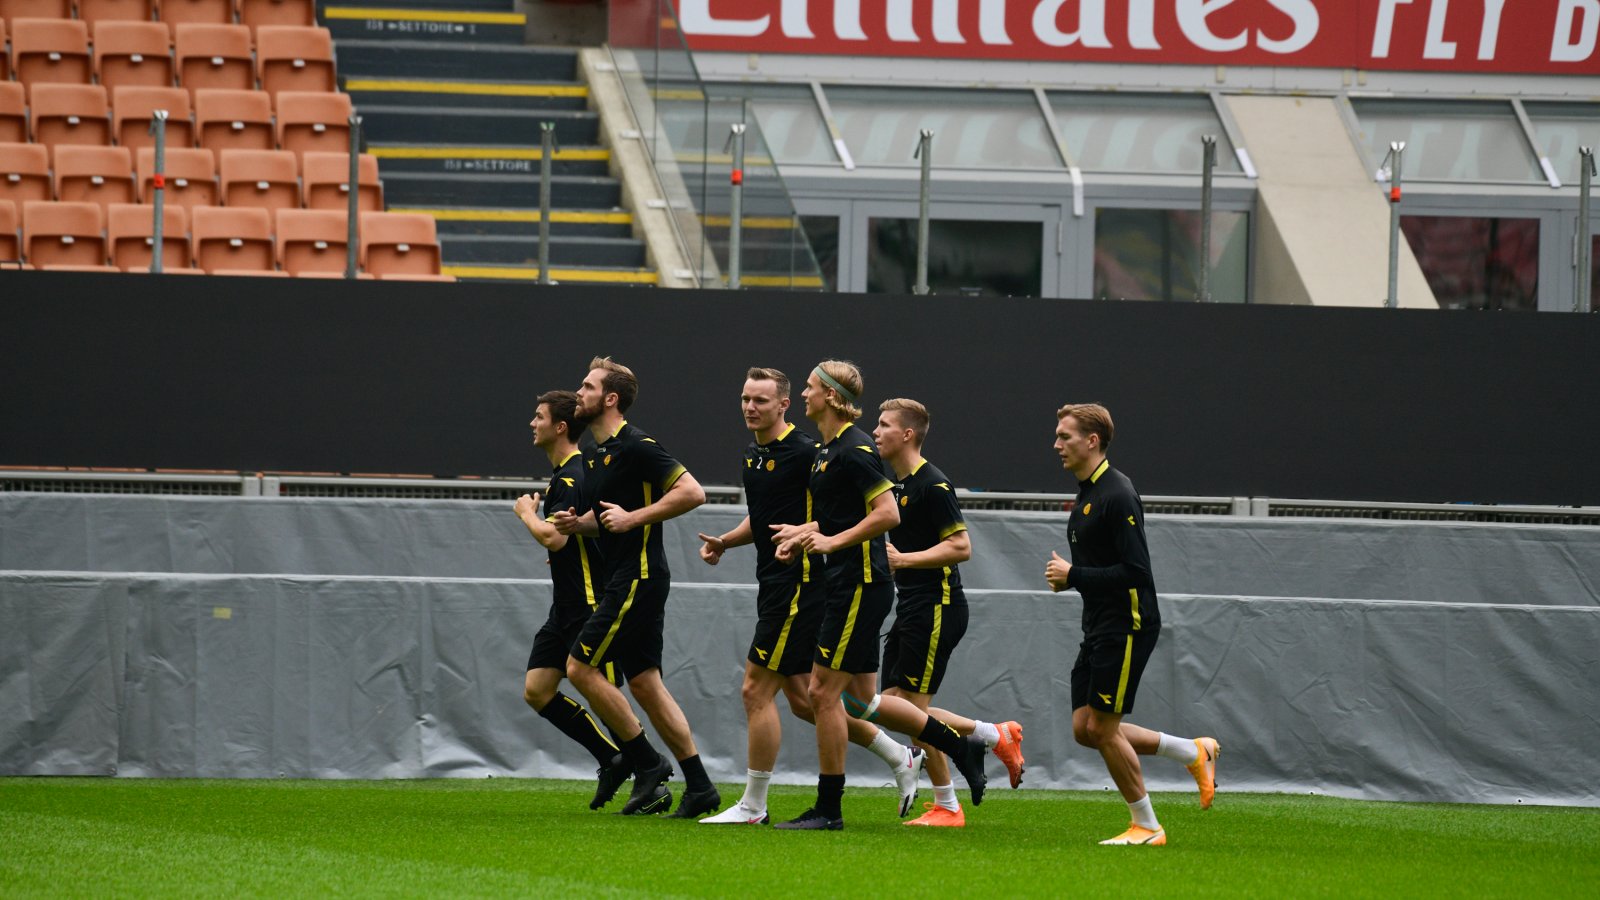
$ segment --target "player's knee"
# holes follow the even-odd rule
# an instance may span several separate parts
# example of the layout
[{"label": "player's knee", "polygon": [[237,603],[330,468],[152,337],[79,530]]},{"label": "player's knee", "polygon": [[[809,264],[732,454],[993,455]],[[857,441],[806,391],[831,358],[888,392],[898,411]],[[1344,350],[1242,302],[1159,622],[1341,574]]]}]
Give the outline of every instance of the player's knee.
[{"label": "player's knee", "polygon": [[1079,743],[1087,747],[1100,748],[1116,731],[1118,727],[1114,724],[1108,724],[1097,717],[1089,716],[1082,726],[1082,736],[1077,738]]},{"label": "player's knee", "polygon": [[566,677],[575,684],[584,683],[589,676],[598,671],[575,657],[569,657],[566,666]]},{"label": "player's knee", "polygon": [[1082,746],[1093,748],[1098,747],[1098,741],[1093,737],[1089,720],[1085,718],[1073,723],[1073,733],[1075,741]]},{"label": "player's knee", "polygon": [[840,696],[848,715],[855,718],[870,722],[876,719],[883,695],[875,693],[869,698],[858,698],[846,692]]},{"label": "player's knee", "polygon": [[741,699],[747,712],[759,709],[771,702],[771,691],[769,687],[752,678],[745,678],[741,690]]},{"label": "player's knee", "polygon": [[542,710],[554,697],[555,690],[525,683],[524,696],[525,702],[535,710]]}]

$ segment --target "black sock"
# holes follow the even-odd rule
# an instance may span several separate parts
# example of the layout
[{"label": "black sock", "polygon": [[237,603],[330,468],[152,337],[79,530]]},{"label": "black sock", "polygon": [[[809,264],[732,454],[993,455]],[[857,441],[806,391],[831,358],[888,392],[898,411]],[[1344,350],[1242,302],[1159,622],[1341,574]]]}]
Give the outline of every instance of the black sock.
[{"label": "black sock", "polygon": [[599,725],[582,705],[558,691],[539,713],[543,717],[567,736],[585,748],[601,766],[609,765],[619,750],[600,729]]},{"label": "black sock", "polygon": [[641,731],[639,735],[632,739],[623,742],[620,749],[626,757],[633,765],[636,772],[656,766],[661,757],[650,743],[645,733]]},{"label": "black sock", "polygon": [[697,754],[678,761],[684,778],[687,791],[702,791],[712,787],[699,755]]},{"label": "black sock", "polygon": [[845,783],[845,774],[834,775],[820,774],[818,784],[818,794],[815,809],[822,816],[835,819],[842,818],[841,804]]},{"label": "black sock", "polygon": [[963,752],[962,737],[950,727],[932,716],[929,716],[927,722],[917,738],[921,742],[953,757],[958,756]]}]

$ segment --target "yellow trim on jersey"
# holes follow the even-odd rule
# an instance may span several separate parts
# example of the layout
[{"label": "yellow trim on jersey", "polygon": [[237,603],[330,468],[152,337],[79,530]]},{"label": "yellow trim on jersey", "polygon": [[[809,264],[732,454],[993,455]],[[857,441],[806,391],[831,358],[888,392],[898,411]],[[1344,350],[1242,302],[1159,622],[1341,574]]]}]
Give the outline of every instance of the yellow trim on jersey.
[{"label": "yellow trim on jersey", "polygon": [[855,423],[849,422],[844,425],[834,436],[832,440],[836,440],[840,437]]},{"label": "yellow trim on jersey", "polygon": [[1096,468],[1089,479],[1090,483],[1096,483],[1098,480],[1109,467],[1109,459],[1104,459]]},{"label": "yellow trim on jersey", "polygon": [[886,480],[884,480],[864,494],[870,512],[870,504],[875,498],[885,492],[892,489],[893,485]]},{"label": "yellow trim on jersey", "polygon": [[[812,496],[808,486],[805,491],[805,522],[810,523],[813,519]],[[802,582],[810,582],[809,558],[810,554],[802,552]]]},{"label": "yellow trim on jersey", "polygon": [[951,591],[950,576],[952,572],[952,567],[946,566],[942,568],[943,575],[941,581],[941,601],[940,605],[949,605],[951,597]]},{"label": "yellow trim on jersey", "polygon": [[1130,633],[1126,639],[1125,655],[1120,674],[1113,712],[1120,714],[1123,708],[1125,694],[1130,674],[1133,648],[1133,637]]},{"label": "yellow trim on jersey", "polygon": [[781,441],[787,437],[790,433],[794,431],[796,427],[794,423],[788,423],[786,429],[773,440],[773,443]]},{"label": "yellow trim on jersey", "polygon": [[[643,528],[640,558],[640,579],[648,579],[648,543],[651,525],[647,524]],[[644,495],[644,507],[648,507],[651,502],[651,492],[649,483],[642,484]]]},{"label": "yellow trim on jersey", "polygon": [[[934,669],[938,644],[942,629],[942,606],[935,606],[932,630],[928,646],[925,668],[921,682],[919,692],[925,694],[930,692],[931,677]],[[948,599],[948,581],[946,581],[946,603]]]},{"label": "yellow trim on jersey", "polygon": [[623,419],[618,426],[616,430],[603,441],[600,443],[616,438],[622,429],[628,425],[627,419]]},{"label": "yellow trim on jersey", "polygon": [[914,475],[923,467],[927,464],[927,460],[925,458],[920,460],[914,468],[909,472],[907,477]]},{"label": "yellow trim on jersey", "polygon": [[1139,597],[1137,588],[1130,588],[1129,592],[1131,604],[1132,629],[1136,631],[1141,630],[1141,617],[1139,609]]},{"label": "yellow trim on jersey", "polygon": [[680,464],[669,475],[662,483],[662,488],[663,492],[670,489],[673,484],[687,472],[686,468]]},{"label": "yellow trim on jersey", "polygon": [[621,623],[624,617],[630,609],[640,582],[637,578],[631,583],[628,595],[606,635],[588,662],[592,666],[597,668],[605,652],[618,632]]},{"label": "yellow trim on jersey", "polygon": [[863,585],[857,585],[853,597],[846,621],[843,627],[840,641],[834,652],[830,667],[835,670],[840,670],[847,647],[850,641],[857,617],[863,589]]},{"label": "yellow trim on jersey", "polygon": [[779,667],[781,658],[784,651],[791,628],[798,614],[798,606],[801,593],[801,585],[796,585],[794,594],[791,600],[788,614],[770,656],[767,666],[769,670],[776,672]]},{"label": "yellow trim on jersey", "polygon": [[579,554],[586,602],[592,611],[597,605],[594,589],[593,577],[588,558],[584,540],[581,536],[575,534],[571,537],[578,542]]},{"label": "yellow trim on jersey", "polygon": [[939,538],[941,541],[946,539],[957,533],[967,530],[967,526],[962,522],[958,522],[953,524],[939,534]]}]

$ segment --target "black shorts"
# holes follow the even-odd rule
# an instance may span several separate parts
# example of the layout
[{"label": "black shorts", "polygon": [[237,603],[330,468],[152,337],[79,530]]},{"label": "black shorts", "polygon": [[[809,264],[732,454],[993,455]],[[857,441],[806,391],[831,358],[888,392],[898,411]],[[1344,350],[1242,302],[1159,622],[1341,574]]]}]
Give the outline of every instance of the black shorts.
[{"label": "black shorts", "polygon": [[1108,713],[1122,714],[1131,713],[1142,673],[1156,644],[1159,633],[1159,626],[1137,632],[1086,637],[1081,644],[1078,656],[1071,671],[1071,703],[1073,710],[1086,705]]},{"label": "black shorts", "polygon": [[662,660],[665,603],[670,589],[670,580],[665,578],[638,579],[620,578],[608,583],[597,603],[597,607],[583,626],[570,649],[571,656],[596,668],[613,661],[622,674],[630,679],[651,669],[660,668]]},{"label": "black shorts", "polygon": [[917,600],[910,602],[902,595],[894,622],[884,640],[881,689],[895,687],[911,692],[931,695],[937,692],[944,676],[952,653],[967,629],[969,611],[966,603],[942,604],[936,596],[927,601]]},{"label": "black shorts", "polygon": [[758,621],[746,658],[754,665],[765,668],[785,677],[810,672],[813,664],[812,658],[823,613],[825,592],[820,581],[788,584],[760,584],[757,599]]},{"label": "black shorts", "polygon": [[845,578],[828,583],[814,661],[817,665],[853,674],[876,673],[879,665],[878,637],[883,622],[892,608],[894,599],[892,582],[885,580],[865,584]]},{"label": "black shorts", "polygon": [[[541,669],[555,669],[564,673],[571,648],[591,613],[590,607],[555,604],[551,608],[549,617],[536,635],[527,665],[528,670]],[[614,664],[607,663],[603,665],[608,680],[620,687],[626,680]]]}]

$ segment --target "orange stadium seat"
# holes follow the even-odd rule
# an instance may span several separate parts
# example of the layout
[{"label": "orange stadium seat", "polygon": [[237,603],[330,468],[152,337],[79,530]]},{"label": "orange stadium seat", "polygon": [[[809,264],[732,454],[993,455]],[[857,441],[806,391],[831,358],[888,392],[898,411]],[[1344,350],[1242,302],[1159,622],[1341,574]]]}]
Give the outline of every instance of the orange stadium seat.
[{"label": "orange stadium seat", "polygon": [[271,150],[277,147],[271,98],[266,92],[217,89],[201,89],[194,92],[194,104],[199,145],[215,151],[238,149]]},{"label": "orange stadium seat", "polygon": [[256,88],[252,38],[248,27],[229,24],[185,24],[176,26],[175,44],[179,83],[192,92],[207,88],[250,90]]},{"label": "orange stadium seat", "polygon": [[[214,156],[210,150],[190,148],[168,148],[165,155],[165,184],[163,190],[165,204],[182,206],[186,208],[215,205],[220,201]],[[136,166],[141,202],[153,203],[154,149],[150,147],[137,148]]]},{"label": "orange stadium seat", "polygon": [[387,275],[437,275],[441,273],[441,261],[435,221],[431,216],[420,214],[370,212],[361,214],[360,223],[361,258],[364,269],[382,278]]},{"label": "orange stadium seat", "polygon": [[93,30],[94,60],[100,84],[107,87],[130,86],[171,87],[174,83],[175,73],[169,31],[158,22],[113,20],[96,22]]},{"label": "orange stadium seat", "polygon": [[265,25],[314,26],[316,22],[315,15],[315,0],[239,0],[238,9],[240,22],[253,28]]},{"label": "orange stadium seat", "polygon": [[267,210],[256,208],[196,207],[191,218],[193,245],[192,257],[196,265],[210,273],[273,270],[275,257],[271,216]]},{"label": "orange stadium seat", "polygon": [[234,20],[233,0],[161,0],[159,7],[159,19],[176,33],[176,29],[185,24],[231,24]]},{"label": "orange stadium seat", "polygon": [[28,202],[23,205],[23,233],[24,251],[27,261],[35,267],[58,265],[104,265],[106,261],[105,244],[102,232],[104,215],[101,206],[95,203],[53,202]]},{"label": "orange stadium seat", "polygon": [[131,203],[136,200],[132,155],[128,148],[74,145],[60,145],[54,149],[54,176],[57,198],[64,202],[94,202],[104,207],[112,203]]},{"label": "orange stadium seat", "polygon": [[95,23],[111,21],[151,22],[156,4],[153,0],[76,0],[79,18],[88,22]]},{"label": "orange stadium seat", "polygon": [[347,153],[349,149],[350,132],[348,121],[354,109],[348,94],[336,92],[296,92],[284,91],[276,99],[278,140],[282,149],[294,151],[297,155],[309,151],[338,152]]},{"label": "orange stadium seat", "polygon": [[[154,207],[146,204],[113,204],[107,208],[107,234],[111,263],[123,271],[148,270],[152,264],[154,241]],[[163,204],[163,270],[170,268],[189,268],[191,248],[188,233],[188,215],[185,207]]]},{"label": "orange stadium seat", "polygon": [[74,144],[107,145],[111,143],[110,119],[105,88],[96,85],[53,84],[36,84],[29,88],[31,121],[34,142],[48,145]]},{"label": "orange stadium seat", "polygon": [[0,0],[0,19],[8,23],[20,18],[59,19],[70,19],[72,15],[72,0]]},{"label": "orange stadium seat", "polygon": [[12,142],[19,143],[28,141],[27,114],[25,91],[21,84],[0,80],[0,142]]},{"label": "orange stadium seat", "polygon": [[262,89],[275,96],[281,91],[315,91],[328,92],[336,90],[333,50],[331,35],[327,28],[264,25],[256,30],[257,72]]},{"label": "orange stadium seat", "polygon": [[301,206],[298,163],[293,153],[286,151],[239,150],[222,150],[219,157],[223,204],[230,207],[257,207],[267,209],[297,208]]},{"label": "orange stadium seat", "polygon": [[22,204],[30,201],[46,201],[54,198],[54,189],[50,177],[49,150],[42,144],[15,143],[11,144],[0,144],[0,199],[7,200],[17,205],[20,211]]},{"label": "orange stadium seat", "polygon": [[11,78],[10,69],[10,57],[7,48],[8,41],[7,32],[7,20],[0,18],[0,81],[6,81]]},{"label": "orange stadium seat", "polygon": [[[348,210],[349,155],[345,153],[313,152],[303,153],[301,167],[306,208],[341,210]],[[359,210],[373,212],[385,210],[377,160],[369,154],[360,154],[358,158],[358,174]]]},{"label": "orange stadium seat", "polygon": [[0,199],[0,265],[19,263],[21,259],[20,218],[16,204],[8,199]]},{"label": "orange stadium seat", "polygon": [[279,209],[276,214],[277,223],[278,261],[283,271],[296,275],[312,273],[342,273],[346,271],[348,259],[348,218],[345,213],[328,210]]},{"label": "orange stadium seat", "polygon": [[191,147],[195,144],[189,92],[181,88],[164,87],[123,86],[112,89],[113,132],[118,144],[127,147],[154,146],[154,136],[149,130],[154,110],[165,109],[168,113],[166,128],[166,145],[170,147]]},{"label": "orange stadium seat", "polygon": [[11,22],[12,60],[15,78],[24,84],[47,83],[65,83],[88,84],[92,79],[87,27],[82,21],[67,19],[21,19]]}]

